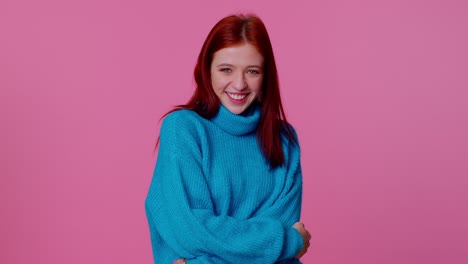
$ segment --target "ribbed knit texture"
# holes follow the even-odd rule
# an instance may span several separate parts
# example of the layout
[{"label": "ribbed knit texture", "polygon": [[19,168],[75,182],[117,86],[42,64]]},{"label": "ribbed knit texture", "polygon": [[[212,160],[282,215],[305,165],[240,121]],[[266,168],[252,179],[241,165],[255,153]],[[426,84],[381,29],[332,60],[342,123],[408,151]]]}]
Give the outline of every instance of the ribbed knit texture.
[{"label": "ribbed knit texture", "polygon": [[242,115],[231,114],[222,104],[216,116],[208,120],[189,110],[179,110],[167,115],[161,126],[159,151],[152,181],[145,204],[150,229],[154,260],[158,264],[171,264],[177,258],[187,258],[187,264],[211,263],[216,264],[228,263],[245,264],[301,263],[295,257],[303,246],[302,236],[291,226],[300,218],[302,183],[299,148],[296,144],[283,137],[283,146],[286,164],[272,169],[264,157],[258,145],[255,131],[260,117],[260,108],[254,104]]}]

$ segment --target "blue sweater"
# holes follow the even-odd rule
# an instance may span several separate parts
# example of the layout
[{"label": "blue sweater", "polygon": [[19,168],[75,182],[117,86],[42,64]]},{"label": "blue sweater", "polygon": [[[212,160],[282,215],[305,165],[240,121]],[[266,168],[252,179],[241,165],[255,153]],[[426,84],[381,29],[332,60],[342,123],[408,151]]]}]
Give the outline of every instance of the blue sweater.
[{"label": "blue sweater", "polygon": [[247,263],[264,264],[283,263],[300,263],[295,257],[303,246],[302,236],[291,226],[300,219],[302,188],[302,179],[299,148],[294,142],[290,142],[283,136],[282,141],[285,158],[285,165],[272,169],[257,144],[256,131],[260,116],[260,108],[254,104],[243,115],[234,115],[222,105],[216,116],[208,120],[189,110],[178,110],[165,117],[161,127],[159,152],[150,188],[145,202],[151,237],[154,260],[156,264],[171,264],[175,259],[186,258],[188,264],[211,263],[215,264],[230,263],[242,264]]}]

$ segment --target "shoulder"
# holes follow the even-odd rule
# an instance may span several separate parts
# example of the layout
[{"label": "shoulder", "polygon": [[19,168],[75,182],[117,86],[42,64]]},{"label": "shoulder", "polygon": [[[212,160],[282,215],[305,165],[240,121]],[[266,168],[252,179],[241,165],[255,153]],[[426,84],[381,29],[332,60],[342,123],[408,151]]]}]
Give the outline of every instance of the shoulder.
[{"label": "shoulder", "polygon": [[172,133],[180,131],[185,131],[189,130],[196,129],[196,127],[200,126],[204,118],[198,115],[195,111],[184,109],[180,109],[172,112],[167,115],[163,120],[161,127],[161,133],[166,132],[172,132]]},{"label": "shoulder", "polygon": [[161,125],[159,136],[159,142],[158,159],[181,159],[185,161],[196,161],[198,162],[202,160],[201,146],[203,143],[203,137],[201,137],[201,133],[203,130],[203,123],[204,118],[200,116],[194,111],[184,109],[180,109],[169,113],[164,118]]},{"label": "shoulder", "polygon": [[171,148],[186,148],[190,147],[194,148],[198,148],[202,139],[202,135],[204,134],[206,119],[199,115],[195,111],[184,109],[180,109],[170,113],[163,119],[160,130],[160,141],[161,147],[165,146]]},{"label": "shoulder", "polygon": [[297,145],[298,148],[299,146],[299,141],[297,132],[293,125],[284,121],[281,121],[282,126],[281,133],[282,140],[286,142],[288,146],[289,145]]},{"label": "shoulder", "polygon": [[297,132],[294,126],[289,123],[282,121],[283,128],[281,132],[281,136],[283,149],[283,153],[285,158],[285,162],[288,164],[293,163],[299,160],[300,155],[301,151],[300,145]]},{"label": "shoulder", "polygon": [[[283,126],[282,136],[283,152],[285,159],[285,163],[288,169],[289,170],[295,168],[300,165],[301,154],[301,150],[297,132],[296,128],[289,123],[283,122]],[[289,137],[288,134],[288,127],[289,129]]]}]

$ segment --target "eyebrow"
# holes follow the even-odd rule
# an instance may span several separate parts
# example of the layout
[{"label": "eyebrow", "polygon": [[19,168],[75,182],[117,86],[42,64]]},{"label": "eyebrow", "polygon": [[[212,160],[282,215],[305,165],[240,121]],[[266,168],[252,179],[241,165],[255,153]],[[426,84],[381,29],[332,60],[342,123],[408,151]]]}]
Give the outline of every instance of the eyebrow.
[{"label": "eyebrow", "polygon": [[[231,64],[227,63],[222,63],[216,66],[217,67],[235,67]],[[259,65],[248,65],[247,68],[257,68],[262,69],[263,67]]]}]

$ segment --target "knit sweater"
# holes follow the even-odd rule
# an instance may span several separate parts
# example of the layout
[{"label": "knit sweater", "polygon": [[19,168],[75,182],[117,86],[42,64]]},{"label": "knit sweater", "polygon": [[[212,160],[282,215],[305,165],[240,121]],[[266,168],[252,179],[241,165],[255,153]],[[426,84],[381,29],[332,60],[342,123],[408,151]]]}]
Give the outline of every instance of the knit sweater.
[{"label": "knit sweater", "polygon": [[221,105],[217,115],[210,119],[205,119],[192,110],[178,110],[165,117],[161,126],[159,151],[153,177],[145,204],[150,231],[155,264],[171,264],[175,259],[186,258],[188,264],[214,263],[218,264],[227,263],[241,264],[246,263],[264,264],[283,263],[302,263],[295,257],[303,246],[301,234],[291,226],[300,219],[302,188],[302,179],[299,146],[282,135],[282,143],[285,160],[285,165],[272,168],[264,156],[257,142],[256,130],[260,117],[260,108],[254,104],[241,115],[235,115]]}]

